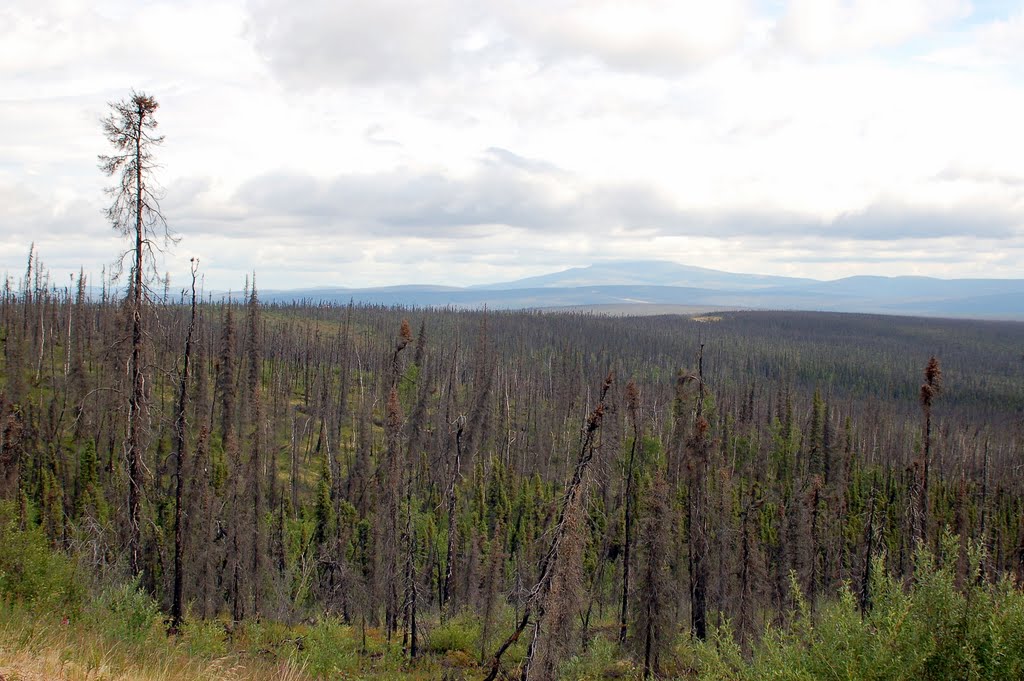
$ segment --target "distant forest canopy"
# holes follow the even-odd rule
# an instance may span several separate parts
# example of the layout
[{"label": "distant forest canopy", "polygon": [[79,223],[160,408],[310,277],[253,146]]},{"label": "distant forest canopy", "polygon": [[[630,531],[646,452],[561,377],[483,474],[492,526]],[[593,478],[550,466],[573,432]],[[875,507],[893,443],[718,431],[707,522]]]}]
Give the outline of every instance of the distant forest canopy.
[{"label": "distant forest canopy", "polygon": [[969,550],[982,550],[978,579],[1024,574],[1024,324],[818,313],[728,312],[708,316],[612,317],[577,314],[261,304],[256,287],[246,286],[244,303],[189,303],[189,296],[148,299],[142,320],[144,395],[131,401],[132,293],[89,299],[83,276],[72,289],[49,289],[41,266],[32,260],[23,282],[0,297],[3,351],[0,409],[0,498],[14,500],[24,523],[40,525],[54,546],[80,557],[96,582],[133,575],[128,412],[139,407],[138,571],[143,586],[174,616],[262,618],[291,622],[332,613],[358,627],[381,627],[414,657],[431,627],[465,612],[481,621],[480,661],[497,670],[508,647],[527,645],[518,659],[548,670],[585,641],[608,629],[651,668],[681,631],[699,636],[728,619],[743,645],[790,615],[797,589],[814,605],[848,584],[864,608],[870,607],[870,556],[883,555],[895,575],[910,580],[917,543],[937,550],[946,531],[958,535],[960,579],[967,579]]}]

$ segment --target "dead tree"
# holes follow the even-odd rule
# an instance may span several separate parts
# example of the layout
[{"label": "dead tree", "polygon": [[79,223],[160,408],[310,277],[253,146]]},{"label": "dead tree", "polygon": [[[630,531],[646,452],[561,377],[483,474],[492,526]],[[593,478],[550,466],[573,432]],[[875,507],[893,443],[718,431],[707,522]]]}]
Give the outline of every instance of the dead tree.
[{"label": "dead tree", "polygon": [[576,465],[561,500],[559,514],[553,530],[551,542],[541,561],[538,581],[526,595],[521,617],[515,628],[493,655],[490,670],[485,681],[494,681],[501,671],[501,659],[510,646],[516,643],[529,625],[533,628],[533,637],[528,646],[526,659],[523,664],[521,678],[528,681],[531,663],[535,654],[539,635],[553,581],[561,556],[563,543],[569,532],[567,516],[578,504],[578,500],[584,490],[585,474],[595,452],[595,433],[600,428],[605,408],[604,400],[613,382],[613,375],[609,374],[602,387],[598,404],[587,420]]},{"label": "dead tree", "polygon": [[706,639],[707,615],[708,551],[708,501],[706,476],[710,445],[709,424],[703,414],[703,406],[705,395],[705,384],[703,378],[703,344],[701,344],[698,360],[698,373],[696,377],[698,392],[694,420],[694,429],[687,443],[688,494],[687,501],[690,588],[691,606],[691,630],[696,637],[702,640]]},{"label": "dead tree", "polygon": [[914,538],[921,542],[927,541],[927,536],[929,505],[929,476],[930,478],[932,402],[942,390],[942,373],[937,357],[931,356],[924,372],[925,380],[921,386],[919,399],[922,409],[924,418],[921,455],[917,468],[917,478],[915,485],[915,520],[913,531]]},{"label": "dead tree", "polygon": [[186,459],[186,413],[191,354],[197,313],[196,276],[198,261],[194,258],[190,260],[192,277],[191,292],[191,316],[186,335],[182,372],[180,377],[178,403],[174,426],[176,473],[174,534],[175,544],[173,598],[171,614],[171,624],[174,629],[180,626],[182,615],[183,574],[182,569],[183,547],[182,510],[184,483],[184,463]]},{"label": "dead tree", "polygon": [[635,457],[640,438],[641,430],[639,418],[639,394],[635,383],[631,380],[627,385],[626,390],[628,408],[633,427],[634,434],[627,465],[624,495],[624,530],[623,567],[620,612],[619,635],[619,644],[625,644],[627,635],[628,596],[629,592],[633,513],[633,482]]},{"label": "dead tree", "polygon": [[113,200],[105,214],[117,231],[132,240],[132,247],[121,256],[131,256],[131,278],[129,291],[131,324],[131,352],[128,364],[130,382],[127,433],[125,447],[128,466],[128,536],[130,568],[134,575],[140,572],[140,514],[144,470],[142,433],[146,402],[143,319],[146,283],[155,275],[154,232],[160,232],[164,244],[173,241],[159,205],[160,198],[153,175],[157,166],[152,149],[162,143],[164,138],[153,133],[158,124],[154,116],[159,105],[153,97],[133,91],[129,99],[109,104],[111,112],[102,122],[103,133],[116,151],[113,155],[99,155],[100,169],[109,176],[118,175],[118,181],[106,190]]}]

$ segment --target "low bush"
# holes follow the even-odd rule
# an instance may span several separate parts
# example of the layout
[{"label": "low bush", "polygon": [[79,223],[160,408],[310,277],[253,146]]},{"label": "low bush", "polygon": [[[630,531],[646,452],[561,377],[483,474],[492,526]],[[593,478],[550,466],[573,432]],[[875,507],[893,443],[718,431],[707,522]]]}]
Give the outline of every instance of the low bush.
[{"label": "low bush", "polygon": [[139,587],[138,578],[120,585],[106,588],[90,606],[90,613],[108,636],[120,641],[133,644],[143,643],[155,634],[160,633],[160,628],[156,626],[163,619],[157,603]]},{"label": "low bush", "polygon": [[211,658],[222,656],[228,654],[228,646],[224,624],[220,620],[188,619],[184,622],[180,632],[182,641],[190,655]]},{"label": "low bush", "polygon": [[945,538],[942,562],[924,550],[917,555],[914,576],[910,586],[886,572],[880,560],[871,587],[872,609],[862,614],[855,597],[848,589],[814,615],[796,589],[797,607],[788,626],[768,629],[748,659],[743,656],[727,626],[713,632],[706,642],[686,642],[679,654],[692,660],[702,680],[807,679],[830,678],[837,679],[946,681],[956,679],[987,680],[1024,679],[1024,593],[1009,577],[993,584],[980,577],[980,553],[974,550],[965,588],[957,587],[954,539]]},{"label": "low bush", "polygon": [[71,617],[81,605],[84,591],[76,584],[73,564],[65,555],[52,549],[47,538],[41,529],[29,523],[22,529],[17,509],[13,503],[4,500],[0,506],[0,597],[21,602],[41,611],[59,612]]},{"label": "low bush", "polygon": [[426,647],[430,652],[442,654],[452,651],[460,651],[472,657],[479,655],[479,643],[481,632],[481,624],[477,619],[468,614],[462,614],[449,619],[443,624],[433,629],[429,634]]}]

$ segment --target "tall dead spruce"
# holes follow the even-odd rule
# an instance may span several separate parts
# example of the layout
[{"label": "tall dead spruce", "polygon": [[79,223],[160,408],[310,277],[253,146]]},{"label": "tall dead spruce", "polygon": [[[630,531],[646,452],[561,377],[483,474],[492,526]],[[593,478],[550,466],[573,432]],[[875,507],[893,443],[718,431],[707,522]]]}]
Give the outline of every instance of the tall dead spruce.
[{"label": "tall dead spruce", "polygon": [[554,579],[563,555],[562,549],[571,531],[571,519],[569,515],[576,508],[585,488],[587,469],[593,458],[596,449],[595,436],[601,425],[605,409],[605,398],[613,383],[614,376],[610,372],[603,384],[598,403],[586,422],[576,466],[563,494],[559,508],[559,515],[552,532],[551,544],[541,560],[538,580],[526,595],[522,613],[517,626],[494,653],[486,681],[494,681],[501,671],[501,658],[512,645],[516,643],[527,628],[532,628],[532,637],[529,643],[521,674],[522,681],[529,681],[532,662],[536,654],[542,625],[548,607]]},{"label": "tall dead spruce", "polygon": [[133,92],[128,99],[109,104],[110,114],[102,120],[102,130],[116,153],[98,156],[100,169],[109,176],[117,176],[117,182],[106,190],[113,200],[105,213],[115,230],[131,240],[131,247],[122,254],[122,261],[130,255],[131,269],[129,296],[129,311],[131,318],[131,351],[127,367],[130,383],[125,451],[128,469],[128,544],[130,569],[133,574],[140,573],[140,510],[145,466],[143,459],[143,430],[146,407],[146,390],[144,368],[144,306],[146,299],[146,283],[156,276],[154,249],[159,248],[153,237],[158,235],[163,245],[173,241],[160,207],[158,188],[153,176],[157,165],[153,156],[153,148],[161,144],[164,138],[153,133],[158,125],[154,116],[159,105],[151,95]]},{"label": "tall dead spruce", "polygon": [[703,344],[701,344],[698,359],[698,372],[696,377],[686,377],[697,381],[698,391],[695,411],[693,432],[687,442],[687,471],[688,475],[687,520],[691,608],[691,631],[699,640],[706,639],[707,621],[707,598],[709,542],[708,535],[708,498],[706,477],[710,449],[709,424],[703,413],[705,397],[705,385],[703,375]]},{"label": "tall dead spruce", "polygon": [[919,400],[922,408],[924,419],[922,436],[923,440],[920,459],[917,463],[916,477],[913,497],[915,522],[913,528],[913,537],[920,542],[927,542],[929,502],[929,487],[931,448],[932,403],[942,390],[942,373],[938,359],[932,355],[924,371],[925,382],[920,387]]},{"label": "tall dead spruce", "polygon": [[627,405],[634,432],[627,465],[624,495],[624,529],[623,562],[619,631],[619,642],[622,646],[626,643],[627,631],[628,599],[630,587],[630,562],[633,516],[633,485],[635,457],[639,441],[641,437],[641,428],[639,410],[639,392],[634,381],[630,380],[626,388]]},{"label": "tall dead spruce", "polygon": [[186,336],[182,371],[180,375],[178,400],[173,430],[176,469],[174,535],[174,574],[171,622],[173,628],[180,626],[183,614],[183,550],[184,540],[182,524],[182,507],[185,484],[185,464],[187,456],[186,410],[187,406],[193,338],[196,324],[197,310],[196,277],[198,262],[194,257],[191,261],[191,314]]}]

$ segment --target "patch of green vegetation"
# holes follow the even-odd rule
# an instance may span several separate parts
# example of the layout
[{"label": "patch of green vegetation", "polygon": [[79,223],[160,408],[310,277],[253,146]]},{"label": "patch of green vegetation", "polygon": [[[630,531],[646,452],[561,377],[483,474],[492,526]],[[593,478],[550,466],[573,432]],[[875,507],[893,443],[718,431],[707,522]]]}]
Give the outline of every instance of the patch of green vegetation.
[{"label": "patch of green vegetation", "polygon": [[740,681],[763,679],[797,680],[810,679],[942,680],[955,679],[999,680],[1024,678],[1024,594],[1011,578],[992,583],[984,580],[980,571],[981,551],[973,550],[967,583],[957,587],[955,538],[945,537],[941,562],[925,550],[918,553],[913,583],[908,585],[886,572],[879,558],[871,587],[873,606],[863,614],[853,593],[845,587],[838,600],[824,604],[816,614],[796,588],[796,608],[787,627],[770,627],[750,655],[744,655],[727,625],[715,630],[706,642],[684,642],[678,654],[698,670],[700,679]]},{"label": "patch of green vegetation", "polygon": [[443,624],[435,628],[430,632],[427,642],[426,649],[434,653],[443,654],[456,651],[464,653],[471,658],[479,655],[479,641],[481,634],[481,623],[477,618],[467,613],[462,613],[449,619]]},{"label": "patch of green vegetation", "polygon": [[106,588],[97,599],[89,603],[87,611],[91,621],[102,629],[110,638],[132,644],[140,644],[160,636],[159,626],[163,620],[158,604],[140,588],[138,577],[126,583]]},{"label": "patch of green vegetation", "polygon": [[0,501],[0,581],[0,596],[6,599],[21,602],[38,611],[55,611],[70,614],[81,605],[84,593],[75,578],[73,562],[65,555],[52,550],[49,541],[40,526],[34,525],[28,517],[30,510],[27,506],[21,512],[13,503]]}]

